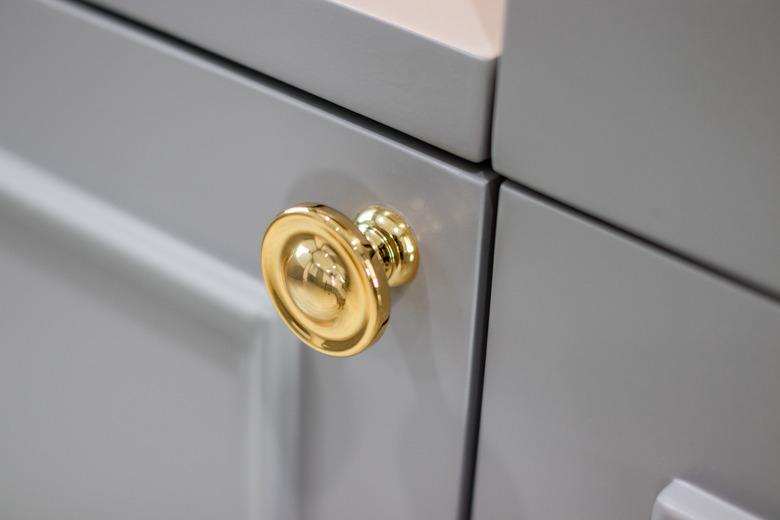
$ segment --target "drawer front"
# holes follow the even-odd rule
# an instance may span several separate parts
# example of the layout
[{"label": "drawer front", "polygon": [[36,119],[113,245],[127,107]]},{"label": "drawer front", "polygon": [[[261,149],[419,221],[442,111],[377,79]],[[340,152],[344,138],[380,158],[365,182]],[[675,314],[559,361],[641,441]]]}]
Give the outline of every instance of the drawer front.
[{"label": "drawer front", "polygon": [[776,448],[780,433],[780,305],[605,228],[536,199],[508,183],[500,190],[491,308],[476,478],[474,519],[521,517],[531,520],[570,518],[589,520],[650,517],[656,496],[676,477],[766,519],[780,516],[780,451]]},{"label": "drawer front", "polygon": [[493,148],[494,169],[519,182],[658,241],[776,294],[780,294],[780,59],[780,3],[770,0],[735,2],[728,0],[598,0],[586,3],[575,0],[518,0],[509,4],[505,46],[498,79]]},{"label": "drawer front", "polygon": [[[447,2],[433,2],[424,9],[414,8],[412,2],[393,2],[281,0],[223,0],[217,3],[206,0],[100,0],[95,3],[145,23],[276,78],[472,161],[480,161],[488,158],[495,67],[500,48],[499,39],[503,0],[483,0],[477,6]],[[432,23],[430,19],[445,16],[448,23]],[[377,11],[396,15],[386,21]]]},{"label": "drawer front", "polygon": [[69,3],[13,1],[4,3],[0,20],[0,62],[6,73],[0,87],[0,145],[43,170],[141,219],[250,277],[259,277],[258,256],[260,236],[274,215],[295,202],[322,201],[350,215],[377,201],[400,210],[418,233],[422,262],[416,281],[393,294],[393,315],[381,342],[356,358],[334,359],[301,350],[300,481],[288,486],[297,491],[302,518],[454,518],[458,512],[467,449],[472,377],[481,356],[475,354],[481,331],[482,259],[490,232],[494,176],[373,125],[320,101],[291,94],[289,89],[241,70],[230,69]]}]

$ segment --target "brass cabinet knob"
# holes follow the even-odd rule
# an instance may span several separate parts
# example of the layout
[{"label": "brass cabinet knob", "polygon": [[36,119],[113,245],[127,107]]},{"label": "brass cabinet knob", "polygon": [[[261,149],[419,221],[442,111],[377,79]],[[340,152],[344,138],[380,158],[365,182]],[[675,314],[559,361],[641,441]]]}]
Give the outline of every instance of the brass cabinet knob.
[{"label": "brass cabinet knob", "polygon": [[381,206],[371,206],[359,213],[354,222],[338,211],[322,204],[304,203],[290,208],[280,214],[271,222],[262,241],[261,264],[263,277],[273,303],[284,322],[303,342],[321,353],[342,357],[350,356],[361,352],[373,344],[382,334],[388,322],[390,313],[390,288],[408,283],[415,277],[420,262],[416,238],[403,217],[394,211]]}]

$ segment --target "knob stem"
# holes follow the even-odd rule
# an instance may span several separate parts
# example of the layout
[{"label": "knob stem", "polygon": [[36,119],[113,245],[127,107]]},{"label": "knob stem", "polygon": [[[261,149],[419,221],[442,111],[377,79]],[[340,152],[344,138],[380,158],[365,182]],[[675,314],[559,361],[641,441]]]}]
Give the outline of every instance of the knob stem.
[{"label": "knob stem", "polygon": [[372,205],[360,212],[355,220],[355,224],[371,245],[384,266],[389,286],[394,287],[409,283],[415,276],[419,266],[419,255],[416,237],[404,218],[398,213],[384,206]]}]

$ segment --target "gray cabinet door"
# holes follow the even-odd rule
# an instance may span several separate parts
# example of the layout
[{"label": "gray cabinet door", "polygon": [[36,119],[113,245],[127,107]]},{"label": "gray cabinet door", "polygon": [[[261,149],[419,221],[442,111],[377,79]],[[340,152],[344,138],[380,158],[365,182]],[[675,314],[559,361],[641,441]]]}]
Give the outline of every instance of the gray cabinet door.
[{"label": "gray cabinet door", "polygon": [[[3,1],[0,19],[0,146],[49,173],[221,262],[248,278],[259,281],[259,238],[275,213],[301,201],[322,201],[350,215],[375,202],[399,209],[418,233],[422,268],[413,284],[394,293],[391,321],[381,341],[363,354],[349,359],[328,359],[295,344],[301,358],[301,376],[277,374],[298,393],[301,412],[284,411],[300,419],[294,437],[275,441],[296,443],[300,480],[284,483],[302,517],[321,520],[352,518],[455,518],[458,514],[463,487],[467,485],[474,374],[478,374],[482,331],[483,256],[490,232],[495,177],[476,167],[350,113],[242,69],[229,67],[69,2]],[[5,479],[15,479],[28,467],[22,458],[0,467]],[[142,417],[114,442],[135,442],[134,428],[155,427]],[[205,478],[198,471],[168,466],[169,474],[185,479]],[[24,392],[8,382],[6,402],[24,404]],[[89,359],[90,351],[74,348],[72,363],[104,363]],[[231,493],[244,480],[234,474],[222,483]],[[20,427],[19,435],[46,435],[34,424]],[[60,427],[79,432],[79,424],[62,415]],[[133,370],[116,365],[117,377],[131,378]],[[171,371],[171,389],[187,369]],[[18,354],[1,349],[2,365]],[[175,391],[181,402],[188,399],[188,386]],[[160,402],[152,412],[162,416],[169,405]],[[6,486],[0,486],[0,511],[6,503]],[[233,399],[245,398],[243,387],[235,386]],[[44,321],[54,310],[48,306],[38,314]],[[186,328],[188,322],[179,320],[164,326]],[[106,455],[82,447],[96,460]],[[79,469],[75,454],[67,461]],[[229,361],[243,365],[237,353]],[[41,366],[54,370],[41,355]]]},{"label": "gray cabinet door", "polygon": [[3,518],[128,519],[292,518],[296,499],[289,485],[297,480],[296,454],[299,354],[289,336],[276,325],[275,314],[259,281],[104,203],[66,185],[6,152],[0,152],[0,423],[0,514]]},{"label": "gray cabinet door", "polygon": [[696,258],[780,296],[780,48],[780,3],[773,0],[734,1],[726,0],[519,0],[509,4],[505,48],[499,64],[492,161],[496,170],[517,181]]},{"label": "gray cabinet door", "polygon": [[656,496],[676,477],[764,518],[780,517],[780,402],[780,305],[616,232],[529,195],[508,183],[500,191],[483,403],[476,476],[474,519],[521,518],[529,520],[575,518],[583,520],[650,518]]}]

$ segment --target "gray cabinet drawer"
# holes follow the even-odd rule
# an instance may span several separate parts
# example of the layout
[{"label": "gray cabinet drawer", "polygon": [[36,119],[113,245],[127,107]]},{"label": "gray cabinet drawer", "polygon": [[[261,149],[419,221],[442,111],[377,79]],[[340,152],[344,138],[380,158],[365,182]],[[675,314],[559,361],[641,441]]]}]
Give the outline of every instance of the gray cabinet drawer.
[{"label": "gray cabinet drawer", "polygon": [[681,478],[765,519],[780,516],[780,452],[777,445],[780,438],[780,305],[560,208],[538,200],[508,183],[500,189],[491,308],[479,443],[474,510],[475,520],[518,517],[530,520],[573,518],[584,520],[649,518],[657,495],[673,478]]},{"label": "gray cabinet drawer", "polygon": [[780,3],[770,0],[735,2],[728,0],[598,0],[586,3],[576,0],[518,0],[509,4],[505,50],[499,65],[493,148],[494,168],[508,177],[724,270],[780,295],[780,33]]},{"label": "gray cabinet drawer", "polygon": [[432,2],[426,6],[418,6],[413,2],[367,2],[359,0],[314,1],[304,0],[224,0],[217,2],[206,0],[100,0],[95,3],[169,33],[274,77],[470,160],[480,161],[488,157],[495,65],[500,52],[503,0],[485,0],[475,3]]},{"label": "gray cabinet drawer", "polygon": [[321,101],[290,93],[290,89],[242,70],[234,70],[69,2],[4,1],[0,18],[0,146],[62,180],[135,216],[251,277],[259,277],[258,256],[261,233],[276,213],[300,201],[323,201],[351,215],[377,201],[398,209],[413,225],[420,239],[422,265],[416,282],[394,295],[392,320],[381,341],[362,355],[347,359],[333,359],[302,351],[300,452],[302,481],[292,484],[303,518],[455,518],[459,507],[468,434],[472,378],[481,328],[479,300],[483,290],[483,255],[490,232],[494,175],[393,132],[375,129],[375,125]]}]

